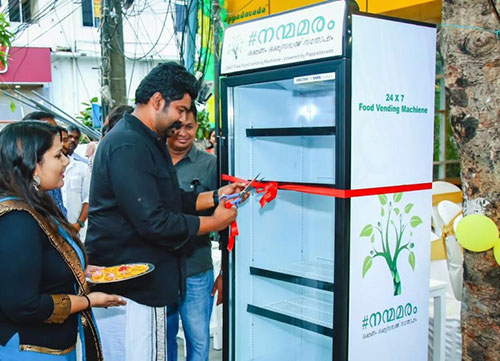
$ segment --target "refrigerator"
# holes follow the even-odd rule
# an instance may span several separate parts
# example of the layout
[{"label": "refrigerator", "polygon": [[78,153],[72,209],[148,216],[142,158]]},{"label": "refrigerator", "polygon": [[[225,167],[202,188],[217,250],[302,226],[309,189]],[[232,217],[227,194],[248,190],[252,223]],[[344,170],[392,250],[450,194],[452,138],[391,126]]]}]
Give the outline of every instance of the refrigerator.
[{"label": "refrigerator", "polygon": [[239,233],[232,251],[224,250],[223,359],[228,361],[357,360],[422,360],[427,359],[431,194],[433,141],[435,52],[435,26],[360,13],[345,1],[330,1],[316,5],[232,26],[225,30],[221,60],[221,122],[218,126],[219,157],[221,174],[248,180],[260,173],[260,184],[272,182],[278,186],[276,198],[262,207],[259,201],[263,194],[255,193],[238,208],[237,224]]}]

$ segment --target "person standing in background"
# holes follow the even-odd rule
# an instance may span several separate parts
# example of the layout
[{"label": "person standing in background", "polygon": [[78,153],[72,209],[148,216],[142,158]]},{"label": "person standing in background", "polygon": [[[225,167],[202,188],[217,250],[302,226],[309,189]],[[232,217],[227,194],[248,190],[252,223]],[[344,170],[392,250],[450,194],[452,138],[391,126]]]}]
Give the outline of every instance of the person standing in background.
[{"label": "person standing in background", "polygon": [[[168,316],[169,361],[177,361],[177,342],[176,337],[179,325],[179,313],[182,320],[187,350],[187,361],[208,361],[210,344],[210,321],[213,304],[213,293],[219,291],[220,302],[222,298],[222,281],[220,275],[214,288],[214,273],[211,252],[211,239],[207,234],[199,236],[194,247],[186,251],[185,258],[186,293],[183,299],[179,300],[179,311]],[[204,192],[217,189],[217,165],[215,156],[197,148],[194,144],[197,130],[199,125],[196,120],[197,112],[194,102],[183,120],[181,125],[168,140],[168,146],[172,161],[176,169],[180,187],[186,191]]]},{"label": "person standing in background", "polygon": [[84,157],[81,156],[77,153],[75,151],[79,144],[80,140],[81,132],[79,128],[73,125],[72,125],[68,127],[68,141],[69,139],[68,148],[68,155],[73,157],[75,159],[86,164],[88,164],[88,160]]},{"label": "person standing in background", "polygon": [[132,113],[134,109],[132,106],[126,105],[120,105],[111,109],[103,125],[107,127],[103,131],[102,136],[104,136],[115,127],[119,120],[123,118],[124,113],[132,114],[130,113]]},{"label": "person standing in background", "polygon": [[69,142],[68,133],[67,129],[61,126],[57,126],[58,129],[61,135],[62,151],[65,156],[68,157],[68,150]]},{"label": "person standing in background", "polygon": [[88,214],[90,179],[90,170],[88,165],[80,161],[76,160],[74,156],[76,153],[70,153],[69,148],[66,154],[69,160],[69,163],[65,171],[65,180],[64,185],[61,189],[62,193],[62,197],[64,205],[67,210],[67,218],[78,233],[81,241],[84,242],[86,237],[86,222]]},{"label": "person standing in background", "polygon": [[39,111],[35,111],[27,114],[21,119],[24,121],[30,121],[28,120],[46,122],[54,126],[57,126],[57,123],[56,123],[54,114],[46,112]]},{"label": "person standing in background", "polygon": [[207,152],[211,154],[215,155],[216,151],[216,132],[215,128],[211,128],[209,132],[209,135],[208,140],[209,144],[206,149]]}]

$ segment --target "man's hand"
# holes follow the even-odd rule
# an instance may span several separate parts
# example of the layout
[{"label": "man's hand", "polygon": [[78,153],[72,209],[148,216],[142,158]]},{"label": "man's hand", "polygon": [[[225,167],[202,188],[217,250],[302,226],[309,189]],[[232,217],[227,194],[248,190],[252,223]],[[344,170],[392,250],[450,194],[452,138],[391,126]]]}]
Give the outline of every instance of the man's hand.
[{"label": "man's hand", "polygon": [[221,274],[219,274],[216,279],[212,290],[212,297],[216,295],[214,294],[217,293],[217,297],[216,304],[217,306],[223,303],[223,278]]},{"label": "man's hand", "polygon": [[218,194],[219,198],[224,195],[228,195],[240,192],[245,188],[246,184],[241,182],[237,182],[239,183],[233,183],[222,187],[218,189]]},{"label": "man's hand", "polygon": [[233,206],[227,208],[225,203],[227,203],[224,197],[220,202],[218,206],[215,210],[212,216],[216,223],[215,227],[217,227],[211,231],[220,231],[227,228],[230,224],[236,220],[237,212],[237,207]]},{"label": "man's hand", "polygon": [[81,226],[77,223],[72,223],[74,224],[71,224],[74,229],[78,232],[81,230]]},{"label": "man's hand", "polygon": [[236,219],[237,213],[237,209],[233,204],[230,208],[226,208],[226,199],[222,198],[219,204],[211,217],[203,216],[200,217],[200,224],[197,235],[201,235],[206,234],[213,231],[220,231],[227,228]]}]

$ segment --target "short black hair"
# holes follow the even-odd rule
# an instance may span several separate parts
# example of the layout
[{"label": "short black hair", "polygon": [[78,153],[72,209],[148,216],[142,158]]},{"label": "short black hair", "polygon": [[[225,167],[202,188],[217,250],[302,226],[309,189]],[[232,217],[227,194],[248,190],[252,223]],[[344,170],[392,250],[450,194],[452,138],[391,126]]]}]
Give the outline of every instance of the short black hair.
[{"label": "short black hair", "polygon": [[196,99],[198,94],[198,83],[195,77],[191,74],[182,66],[174,62],[166,62],[158,65],[150,71],[150,72],[141,82],[136,90],[135,97],[136,104],[147,104],[152,95],[159,91],[165,100],[167,106],[173,101],[182,99],[185,94],[189,94],[192,100]]},{"label": "short black hair", "polygon": [[35,120],[39,121],[45,118],[50,118],[55,119],[55,115],[52,113],[39,111],[35,111],[27,114],[22,118],[23,122],[25,120]]},{"label": "short black hair", "polygon": [[188,109],[188,113],[192,113],[194,115],[194,119],[196,123],[197,121],[197,117],[198,113],[194,100],[191,104],[191,106],[189,110]]},{"label": "short black hair", "polygon": [[79,136],[81,135],[81,131],[78,127],[74,125],[70,125],[68,128],[68,134],[72,132],[76,132],[80,135]]}]

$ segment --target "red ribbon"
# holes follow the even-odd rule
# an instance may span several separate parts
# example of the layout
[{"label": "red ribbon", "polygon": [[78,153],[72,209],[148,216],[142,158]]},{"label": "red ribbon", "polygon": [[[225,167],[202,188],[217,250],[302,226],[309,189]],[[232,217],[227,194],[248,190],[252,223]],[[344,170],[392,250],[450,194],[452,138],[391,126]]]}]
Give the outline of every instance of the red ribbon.
[{"label": "red ribbon", "polygon": [[[230,253],[234,247],[235,239],[235,237],[240,234],[239,233],[238,227],[236,221],[233,221],[230,226],[230,230],[228,244],[227,248]],[[229,202],[229,201],[225,203],[225,208],[229,209],[233,206],[231,202]]]},{"label": "red ribbon", "polygon": [[[327,196],[344,199],[356,197],[403,192],[431,189],[433,183],[423,183],[404,185],[381,187],[359,189],[347,190],[318,186],[311,186],[286,183],[280,185],[278,182],[262,182],[254,181],[253,185],[257,193],[264,193],[259,202],[262,207],[273,200],[277,195],[277,190],[280,189]],[[235,221],[231,224],[228,248],[230,252],[234,246],[235,237],[239,232]],[[247,184],[250,181],[224,174],[222,174],[222,181],[228,181],[232,183],[239,182]]]},{"label": "red ribbon", "polygon": [[227,249],[230,253],[233,250],[235,242],[235,238],[238,234],[239,236],[239,232],[236,221],[233,221],[230,226],[230,232]]}]

